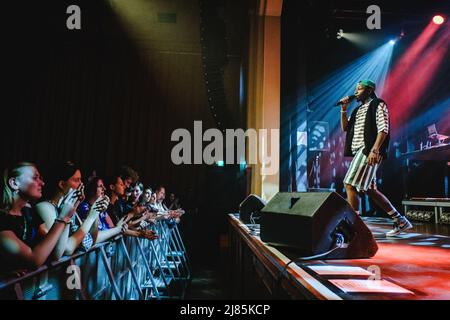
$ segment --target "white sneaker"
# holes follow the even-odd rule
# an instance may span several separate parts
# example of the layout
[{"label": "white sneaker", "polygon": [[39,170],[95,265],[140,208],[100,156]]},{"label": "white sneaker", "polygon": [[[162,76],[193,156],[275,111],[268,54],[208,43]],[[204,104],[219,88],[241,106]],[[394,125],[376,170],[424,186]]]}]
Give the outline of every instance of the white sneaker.
[{"label": "white sneaker", "polygon": [[407,218],[402,216],[403,217],[397,218],[399,219],[394,222],[394,229],[386,233],[386,236],[394,236],[398,235],[403,232],[407,230],[412,228],[413,226],[409,221]]}]

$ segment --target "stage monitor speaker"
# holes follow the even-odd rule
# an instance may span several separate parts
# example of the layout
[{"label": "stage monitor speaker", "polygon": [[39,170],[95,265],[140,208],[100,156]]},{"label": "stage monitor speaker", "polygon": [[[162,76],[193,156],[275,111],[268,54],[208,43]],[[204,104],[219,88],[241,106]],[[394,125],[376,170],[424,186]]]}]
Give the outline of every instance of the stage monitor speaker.
[{"label": "stage monitor speaker", "polygon": [[[255,223],[259,222],[260,214],[261,209],[266,205],[266,201],[254,194],[250,194],[247,198],[243,200],[239,206],[240,220],[244,223],[248,224],[249,223]],[[256,220],[258,221],[251,221]]]},{"label": "stage monitor speaker", "polygon": [[369,229],[344,198],[334,192],[320,192],[288,193],[280,192],[275,195],[261,211],[260,236],[262,241],[271,245],[294,248],[302,255],[307,256],[322,254],[334,248],[336,244],[336,239],[342,235],[345,243],[343,247],[333,251],[321,259],[368,258],[374,256],[378,249],[375,239]]}]

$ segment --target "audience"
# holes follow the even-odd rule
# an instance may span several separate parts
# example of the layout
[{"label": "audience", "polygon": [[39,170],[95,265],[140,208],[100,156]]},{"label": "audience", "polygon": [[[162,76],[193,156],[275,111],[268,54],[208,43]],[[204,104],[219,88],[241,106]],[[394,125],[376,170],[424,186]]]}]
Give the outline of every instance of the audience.
[{"label": "audience", "polygon": [[[121,210],[114,213],[119,219],[118,223],[115,226],[107,211],[103,213],[104,217],[99,226],[98,242],[103,242],[121,233],[128,236],[140,237],[153,240],[158,236],[151,230],[143,229],[148,225],[141,225],[141,222],[146,218],[136,221],[139,218],[137,208],[125,206],[120,203],[124,201],[119,198],[119,194],[123,191],[121,187],[118,188],[114,185],[110,185],[111,194],[114,199],[114,204],[109,206],[113,210],[117,209]],[[105,196],[105,189],[102,178],[96,177],[86,188],[86,198],[91,200],[89,201],[84,201],[80,206],[80,210],[86,212],[93,202],[100,197]],[[120,182],[121,177],[116,177],[116,184]],[[84,212],[79,215],[84,217]]]},{"label": "audience", "polygon": [[49,261],[57,260],[64,255],[71,255],[77,250],[87,251],[96,243],[104,242],[118,235],[138,237],[154,240],[158,237],[155,232],[147,228],[162,219],[169,224],[179,222],[183,212],[174,193],[170,197],[169,207],[164,205],[165,187],[159,187],[154,193],[150,187],[144,188],[137,172],[129,166],[122,166],[118,173],[104,180],[95,173],[88,176],[86,188],[82,181],[82,171],[73,163],[69,161],[53,167],[50,173],[44,201],[40,201],[42,197],[44,182],[35,164],[24,162],[19,163],[4,172],[1,189],[0,214],[0,271],[5,272],[38,267]]}]

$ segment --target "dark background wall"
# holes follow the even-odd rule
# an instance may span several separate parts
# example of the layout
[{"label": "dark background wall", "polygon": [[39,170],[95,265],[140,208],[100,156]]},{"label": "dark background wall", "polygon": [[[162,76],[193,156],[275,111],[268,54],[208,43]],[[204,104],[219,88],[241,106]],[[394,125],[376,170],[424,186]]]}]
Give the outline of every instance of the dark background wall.
[{"label": "dark background wall", "polygon": [[[52,164],[67,160],[75,161],[82,167],[84,179],[94,169],[102,176],[112,174],[120,165],[127,164],[136,169],[145,185],[156,186],[161,184],[166,186],[166,193],[175,192],[188,213],[181,223],[188,249],[194,259],[218,252],[219,234],[226,232],[225,221],[226,213],[236,210],[243,197],[245,183],[238,167],[222,167],[202,165],[174,165],[171,160],[171,150],[176,143],[169,140],[174,129],[187,128],[193,134],[194,120],[203,121],[203,130],[216,127],[208,102],[202,62],[202,54],[200,1],[196,0],[64,0],[60,1],[11,1],[2,6],[2,86],[0,153],[0,169],[25,159],[36,163],[45,177]],[[217,13],[216,26],[202,25],[207,28],[220,26],[225,45],[214,53],[223,55],[226,61],[221,70],[226,101],[222,114],[232,114],[233,126],[245,128],[245,100],[242,96],[245,78],[241,69],[246,52],[248,2],[213,0],[208,3]],[[81,9],[81,30],[70,31],[66,28],[67,6],[77,4]]]},{"label": "dark background wall", "polygon": [[[41,166],[45,175],[45,168],[55,162],[70,159],[83,166],[86,175],[93,167],[104,174],[109,174],[121,164],[129,164],[139,172],[144,183],[152,185],[162,184],[179,194],[203,192],[207,167],[202,165],[174,166],[170,160],[171,149],[176,144],[170,141],[172,130],[184,127],[193,132],[193,120],[202,120],[204,130],[215,126],[207,101],[201,55],[199,2],[195,0],[162,1],[91,0],[87,1],[68,1],[10,2],[2,8],[6,18],[2,20],[3,45],[2,74],[4,86],[2,92],[2,125],[0,167],[4,167],[18,160],[30,160]],[[239,90],[240,69],[242,56],[242,36],[245,32],[246,7],[238,3],[217,3],[226,28],[227,53],[228,62],[224,69],[224,80],[228,112],[240,115]],[[69,31],[66,27],[66,9],[71,3],[81,7],[82,30]]]}]

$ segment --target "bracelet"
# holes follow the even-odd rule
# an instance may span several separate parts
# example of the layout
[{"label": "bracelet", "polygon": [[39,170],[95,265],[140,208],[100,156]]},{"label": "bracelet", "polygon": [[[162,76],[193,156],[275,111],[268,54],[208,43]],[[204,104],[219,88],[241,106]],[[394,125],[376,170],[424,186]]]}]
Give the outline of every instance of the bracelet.
[{"label": "bracelet", "polygon": [[56,218],[55,221],[56,222],[60,222],[65,224],[66,225],[71,223],[70,219],[68,222],[67,222],[60,218]]},{"label": "bracelet", "polygon": [[379,154],[379,151],[377,150],[372,149],[371,152],[373,152],[375,154]]},{"label": "bracelet", "polygon": [[346,113],[348,111],[346,110],[341,110],[341,113]]}]

